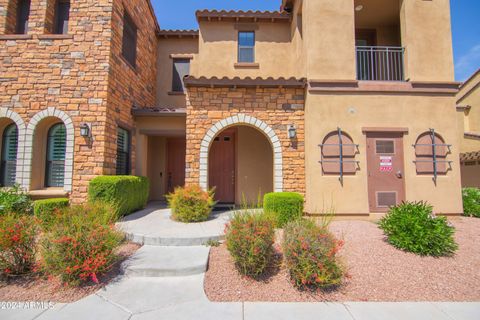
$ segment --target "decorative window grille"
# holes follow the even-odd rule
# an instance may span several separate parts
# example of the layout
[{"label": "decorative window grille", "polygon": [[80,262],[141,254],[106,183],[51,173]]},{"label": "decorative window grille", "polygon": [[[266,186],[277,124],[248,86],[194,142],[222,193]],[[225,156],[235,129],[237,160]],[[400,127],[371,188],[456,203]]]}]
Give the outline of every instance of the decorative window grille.
[{"label": "decorative window grille", "polygon": [[332,132],[327,135],[320,146],[321,147],[322,159],[321,161],[323,174],[328,175],[339,175],[339,181],[343,186],[343,181],[344,175],[355,175],[359,168],[359,162],[355,160],[355,156],[359,153],[357,144],[354,144],[352,139],[346,134],[345,135],[339,127],[337,130]]},{"label": "decorative window grille", "polygon": [[448,161],[447,157],[451,152],[451,144],[446,144],[442,137],[436,133],[434,129],[430,129],[429,131],[420,135],[415,145],[414,144],[416,159],[415,161],[417,174],[424,175],[433,175],[433,180],[436,184],[439,175],[445,175],[452,169],[451,167],[452,161]]}]

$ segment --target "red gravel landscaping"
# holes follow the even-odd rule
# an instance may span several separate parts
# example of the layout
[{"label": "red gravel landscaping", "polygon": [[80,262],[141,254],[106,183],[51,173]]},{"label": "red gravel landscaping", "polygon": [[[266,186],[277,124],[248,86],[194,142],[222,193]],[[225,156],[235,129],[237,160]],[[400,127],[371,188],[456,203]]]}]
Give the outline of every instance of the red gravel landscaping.
[{"label": "red gravel landscaping", "polygon": [[345,240],[345,245],[340,254],[349,276],[341,287],[331,292],[301,292],[294,288],[284,267],[272,268],[271,273],[259,282],[243,277],[236,271],[232,260],[224,243],[219,247],[212,247],[208,269],[205,279],[205,291],[211,301],[281,301],[285,302],[316,301],[480,301],[480,219],[459,217],[450,219],[457,231],[455,236],[459,249],[454,257],[436,258],[418,256],[398,250],[385,242],[382,232],[374,223],[365,221],[333,221],[329,229],[338,237]]},{"label": "red gravel landscaping", "polygon": [[0,282],[0,301],[14,301],[18,302],[31,301],[37,301],[63,303],[67,303],[74,302],[94,293],[106,285],[121,272],[120,264],[140,248],[139,244],[125,243],[118,248],[117,252],[119,259],[108,273],[99,278],[99,285],[92,282],[79,287],[68,287],[61,284],[60,280],[56,278],[50,279],[45,279],[40,277],[36,277],[11,279],[6,282]]}]

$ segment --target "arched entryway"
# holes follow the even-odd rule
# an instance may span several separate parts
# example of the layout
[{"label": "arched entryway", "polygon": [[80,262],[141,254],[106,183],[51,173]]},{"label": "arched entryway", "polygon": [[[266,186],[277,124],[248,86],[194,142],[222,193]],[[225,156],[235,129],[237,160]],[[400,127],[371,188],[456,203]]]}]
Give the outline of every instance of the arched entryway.
[{"label": "arched entryway", "polygon": [[253,117],[242,115],[238,115],[223,120],[214,125],[207,133],[201,144],[200,161],[200,186],[205,189],[215,187],[217,201],[224,203],[241,203],[244,199],[250,203],[256,203],[260,197],[265,193],[274,191],[278,192],[283,190],[282,152],[280,142],[274,131],[267,124]]}]

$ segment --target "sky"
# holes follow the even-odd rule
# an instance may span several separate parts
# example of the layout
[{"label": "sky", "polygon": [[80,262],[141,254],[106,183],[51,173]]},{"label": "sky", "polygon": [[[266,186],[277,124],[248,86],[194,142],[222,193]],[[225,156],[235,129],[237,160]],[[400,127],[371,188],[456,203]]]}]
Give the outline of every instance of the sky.
[{"label": "sky", "polygon": [[[455,65],[455,75],[457,81],[464,81],[473,73],[480,68],[480,0],[451,0],[452,33]],[[156,12],[156,14],[162,29],[198,29],[195,17],[195,11],[199,9],[251,10],[278,10],[280,6],[281,0],[151,0]]]}]

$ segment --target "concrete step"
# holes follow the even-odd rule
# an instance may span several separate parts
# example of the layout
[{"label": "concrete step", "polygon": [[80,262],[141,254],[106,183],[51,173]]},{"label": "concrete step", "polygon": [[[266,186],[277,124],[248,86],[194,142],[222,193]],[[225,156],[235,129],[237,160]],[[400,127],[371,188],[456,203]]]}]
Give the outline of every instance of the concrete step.
[{"label": "concrete step", "polygon": [[149,235],[145,235],[137,233],[130,232],[126,232],[127,239],[135,243],[143,245],[156,246],[202,246],[207,244],[211,241],[220,241],[224,240],[225,236],[223,234],[219,235],[211,234],[213,235],[193,235],[189,237],[174,236],[168,237],[169,236]]},{"label": "concrete step", "polygon": [[209,247],[203,246],[155,246],[145,245],[121,265],[125,274],[135,277],[167,277],[184,276],[204,273],[206,271],[209,252]]}]

